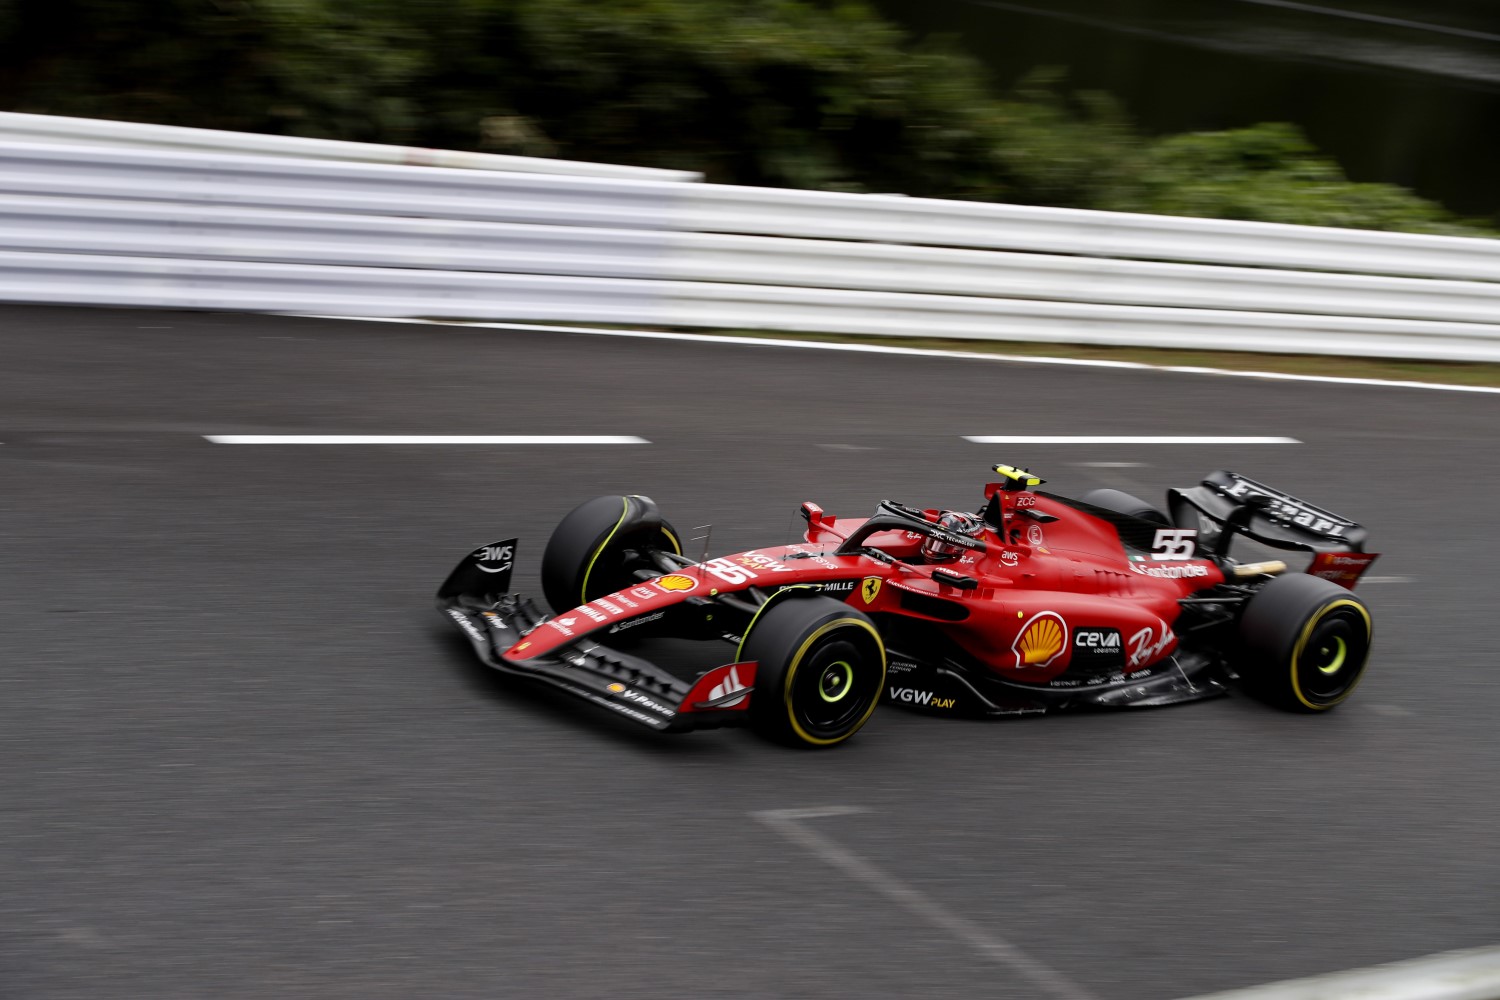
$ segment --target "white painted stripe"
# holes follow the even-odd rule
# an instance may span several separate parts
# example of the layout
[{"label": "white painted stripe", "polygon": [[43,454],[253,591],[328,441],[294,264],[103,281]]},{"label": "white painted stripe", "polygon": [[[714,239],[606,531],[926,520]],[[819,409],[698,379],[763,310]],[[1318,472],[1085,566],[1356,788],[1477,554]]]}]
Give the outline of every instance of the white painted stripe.
[{"label": "white painted stripe", "polygon": [[395,445],[630,445],[649,444],[649,440],[634,436],[610,435],[307,435],[285,434],[228,434],[224,435],[203,435],[208,440],[217,444],[280,445],[363,445],[376,444]]},{"label": "white painted stripe", "polygon": [[1094,1000],[1093,995],[1051,968],[1031,957],[1009,942],[985,930],[973,922],[949,910],[925,894],[890,875],[836,842],[804,825],[801,820],[866,812],[860,807],[831,806],[822,808],[773,810],[751,813],[754,818],[844,873],[967,945],[985,959],[1005,967],[1044,993],[1062,1000]]},{"label": "white painted stripe", "polygon": [[1331,1000],[1338,998],[1365,1000],[1494,1000],[1500,996],[1500,946],[1438,954],[1407,961],[1197,997],[1193,1000]]},{"label": "white painted stripe", "polygon": [[1150,445],[1173,444],[1253,445],[1266,444],[1301,444],[1298,439],[1288,437],[1250,436],[1108,436],[1093,435],[1073,436],[1065,435],[1031,436],[1002,435],[998,436],[964,436],[965,441],[980,444],[1039,444],[1056,445],[1079,444],[1146,444]]},{"label": "white painted stripe", "polygon": [[1430,382],[1232,370],[1206,367],[1154,365],[1138,362],[997,354],[982,352],[915,348],[870,344],[857,344],[653,331],[614,330],[581,327],[518,323],[476,322],[471,323],[404,318],[321,315],[309,315],[308,318],[510,330],[568,333],[586,335],[815,350],[1012,363],[1141,370],[1280,381],[1435,390],[1500,395],[1500,387],[1459,385]]}]

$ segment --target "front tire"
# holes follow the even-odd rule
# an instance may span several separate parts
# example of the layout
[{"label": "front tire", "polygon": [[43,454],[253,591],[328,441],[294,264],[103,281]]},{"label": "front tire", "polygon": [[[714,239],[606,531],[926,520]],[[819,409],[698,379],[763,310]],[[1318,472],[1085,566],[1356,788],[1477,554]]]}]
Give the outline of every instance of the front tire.
[{"label": "front tire", "polygon": [[1247,686],[1269,702],[1294,711],[1317,712],[1329,710],[1350,696],[1362,677],[1371,648],[1373,627],[1367,606],[1351,592],[1331,582],[1302,574],[1274,578],[1251,598],[1238,626],[1245,653],[1242,670]]},{"label": "front tire", "polygon": [[791,596],[777,601],[755,618],[742,647],[741,658],[758,662],[750,710],[752,727],[763,736],[778,742],[801,747],[829,747],[846,741],[867,722],[879,701],[886,678],[885,645],[869,617],[836,599],[820,596]]},{"label": "front tire", "polygon": [[638,582],[637,569],[660,570],[643,556],[652,550],[681,554],[680,536],[661,515],[654,502],[645,496],[599,496],[580,505],[564,517],[553,532],[544,551],[541,570],[543,592],[550,606],[559,614]]}]

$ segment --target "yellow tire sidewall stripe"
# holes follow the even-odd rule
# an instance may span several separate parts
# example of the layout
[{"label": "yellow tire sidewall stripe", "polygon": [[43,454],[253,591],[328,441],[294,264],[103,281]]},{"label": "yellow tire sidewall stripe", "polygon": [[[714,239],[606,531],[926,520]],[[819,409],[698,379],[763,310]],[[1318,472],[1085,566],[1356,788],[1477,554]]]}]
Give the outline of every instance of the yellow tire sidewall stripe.
[{"label": "yellow tire sidewall stripe", "polygon": [[1324,711],[1333,707],[1349,697],[1363,677],[1364,663],[1360,664],[1360,673],[1344,692],[1332,701],[1320,704],[1312,703],[1304,696],[1297,676],[1301,657],[1316,625],[1332,611],[1341,607],[1352,607],[1358,610],[1366,625],[1365,642],[1365,659],[1368,660],[1373,630],[1372,622],[1368,610],[1358,601],[1346,598],[1332,601],[1322,606],[1308,619],[1295,645],[1290,663],[1290,675],[1293,694],[1303,706],[1316,711]]},{"label": "yellow tire sidewall stripe", "polygon": [[744,631],[736,651],[735,660],[739,662],[742,658],[744,648],[754,626],[763,612],[769,608],[781,595],[797,590],[812,589],[809,584],[798,584],[773,593],[758,607]]},{"label": "yellow tire sidewall stripe", "polygon": [[583,577],[580,594],[580,605],[587,603],[587,585],[593,569],[596,563],[624,522],[629,512],[629,498],[622,497],[622,512],[615,525],[591,556]]},{"label": "yellow tire sidewall stripe", "polygon": [[[886,653],[883,641],[872,623],[858,618],[839,618],[818,627],[800,646],[793,656],[783,683],[783,698],[788,720],[799,738],[812,745],[825,746],[839,743],[847,739],[860,729],[869,719],[879,702],[879,694],[884,688],[887,669]],[[807,652],[822,636],[835,629],[851,625],[862,628],[868,632],[874,641],[880,657],[880,679],[875,697],[862,717],[841,736],[826,739],[813,736],[804,730],[798,722],[792,704],[792,693],[795,676]]]}]

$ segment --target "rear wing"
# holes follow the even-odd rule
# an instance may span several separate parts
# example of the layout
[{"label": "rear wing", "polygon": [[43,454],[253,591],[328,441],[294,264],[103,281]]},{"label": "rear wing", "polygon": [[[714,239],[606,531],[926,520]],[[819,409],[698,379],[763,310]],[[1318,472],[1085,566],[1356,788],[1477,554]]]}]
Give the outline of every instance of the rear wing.
[{"label": "rear wing", "polygon": [[1356,522],[1233,472],[1217,470],[1205,478],[1198,487],[1166,491],[1173,523],[1186,526],[1198,522],[1197,555],[1226,556],[1234,535],[1240,534],[1270,547],[1314,553],[1307,573],[1351,589],[1379,555],[1363,551],[1368,532]]},{"label": "rear wing", "polygon": [[1218,527],[1210,532],[1217,535],[1225,525],[1261,543],[1276,548],[1313,552],[1363,552],[1368,533],[1364,527],[1354,521],[1233,472],[1217,471],[1208,475],[1197,488],[1167,490],[1167,496],[1173,521],[1179,525],[1192,523],[1187,513],[1193,511],[1207,518]]}]

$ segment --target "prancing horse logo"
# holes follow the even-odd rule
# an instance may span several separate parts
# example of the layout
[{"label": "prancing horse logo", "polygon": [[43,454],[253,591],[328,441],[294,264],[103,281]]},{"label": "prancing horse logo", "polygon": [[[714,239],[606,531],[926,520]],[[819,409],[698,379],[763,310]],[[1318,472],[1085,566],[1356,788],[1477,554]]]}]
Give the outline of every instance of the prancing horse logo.
[{"label": "prancing horse logo", "polygon": [[868,577],[863,580],[861,587],[861,595],[864,601],[867,605],[873,603],[881,588],[882,584],[882,579],[875,577]]}]

